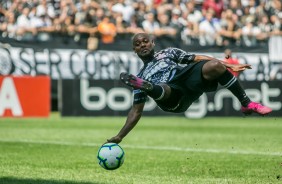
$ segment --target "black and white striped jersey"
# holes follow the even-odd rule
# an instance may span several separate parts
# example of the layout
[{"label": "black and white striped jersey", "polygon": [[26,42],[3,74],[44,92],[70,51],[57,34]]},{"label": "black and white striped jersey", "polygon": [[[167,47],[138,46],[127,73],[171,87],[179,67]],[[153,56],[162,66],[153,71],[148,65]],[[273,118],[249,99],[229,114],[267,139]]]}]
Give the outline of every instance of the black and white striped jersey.
[{"label": "black and white striped jersey", "polygon": [[[182,64],[189,64],[194,61],[195,55],[184,51],[180,49],[176,48],[169,48],[162,50],[154,54],[154,58],[150,61],[144,64],[140,71],[137,75],[137,77],[141,78],[154,84],[165,83],[169,82],[174,76],[176,71],[176,69],[180,69],[183,67],[179,65]],[[134,96],[134,102],[135,104],[142,103],[146,101],[146,96],[147,96],[145,92],[141,90],[133,90]]]}]

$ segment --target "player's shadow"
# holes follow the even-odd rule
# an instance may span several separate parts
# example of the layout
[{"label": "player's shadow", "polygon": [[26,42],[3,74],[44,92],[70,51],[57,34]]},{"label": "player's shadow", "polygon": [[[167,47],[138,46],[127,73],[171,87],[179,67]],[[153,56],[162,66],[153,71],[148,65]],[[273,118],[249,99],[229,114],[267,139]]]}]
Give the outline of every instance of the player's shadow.
[{"label": "player's shadow", "polygon": [[0,184],[101,184],[103,183],[93,182],[79,182],[63,180],[59,180],[37,179],[24,179],[20,178],[6,177],[1,177],[0,180]]}]

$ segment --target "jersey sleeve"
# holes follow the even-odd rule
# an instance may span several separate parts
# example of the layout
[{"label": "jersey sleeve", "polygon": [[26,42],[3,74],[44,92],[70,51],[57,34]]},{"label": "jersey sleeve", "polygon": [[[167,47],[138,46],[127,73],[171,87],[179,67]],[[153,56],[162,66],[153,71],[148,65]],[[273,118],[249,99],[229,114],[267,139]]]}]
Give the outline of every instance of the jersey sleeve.
[{"label": "jersey sleeve", "polygon": [[175,48],[173,48],[174,53],[177,61],[177,63],[182,64],[189,64],[193,62],[195,58],[195,54],[189,53],[183,50]]},{"label": "jersey sleeve", "polygon": [[147,96],[146,92],[143,91],[139,89],[135,89],[137,90],[133,90],[133,104],[137,104],[144,103],[147,101]]}]

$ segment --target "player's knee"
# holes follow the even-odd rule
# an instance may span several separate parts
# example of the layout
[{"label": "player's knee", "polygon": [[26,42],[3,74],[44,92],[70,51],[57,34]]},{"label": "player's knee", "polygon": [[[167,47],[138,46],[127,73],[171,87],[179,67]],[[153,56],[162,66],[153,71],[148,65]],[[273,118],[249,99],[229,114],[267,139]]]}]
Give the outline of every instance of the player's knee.
[{"label": "player's knee", "polygon": [[212,60],[208,62],[203,66],[203,77],[208,80],[213,80],[217,78],[224,73],[226,69],[224,65],[220,62],[216,60]]},{"label": "player's knee", "polygon": [[214,74],[222,74],[226,69],[226,68],[221,62],[216,60],[213,60],[209,62],[209,67],[208,65],[210,72],[212,72]]},{"label": "player's knee", "polygon": [[214,60],[210,63],[214,66],[212,67],[216,69],[216,70],[220,70],[225,69],[225,67],[221,62],[217,60]]}]

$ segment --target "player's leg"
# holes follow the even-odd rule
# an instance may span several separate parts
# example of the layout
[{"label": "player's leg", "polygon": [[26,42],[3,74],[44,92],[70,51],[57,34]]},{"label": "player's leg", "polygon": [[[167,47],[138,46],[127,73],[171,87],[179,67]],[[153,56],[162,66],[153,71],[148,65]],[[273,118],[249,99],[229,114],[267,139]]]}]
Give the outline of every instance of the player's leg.
[{"label": "player's leg", "polygon": [[155,85],[147,81],[137,77],[131,74],[125,73],[121,73],[120,76],[121,81],[125,84],[136,89],[140,89],[144,91],[151,97],[155,100],[163,100],[168,99],[171,93],[171,89],[168,85],[164,84]]},{"label": "player's leg", "polygon": [[165,111],[170,112],[178,113],[186,111],[189,106],[203,93],[198,93],[197,91],[195,95],[192,91],[189,95],[184,95],[186,90],[177,84],[173,83],[167,84],[162,83],[162,84],[155,85],[145,80],[139,78],[133,75],[125,73],[121,73],[120,78],[123,83],[127,85],[136,89],[140,89],[146,92],[149,96],[153,98],[160,108]]},{"label": "player's leg", "polygon": [[215,80],[219,82],[219,84],[220,84],[231,91],[238,99],[241,102],[242,106],[247,107],[248,105],[251,101],[247,95],[246,94],[244,90],[235,76],[231,74],[221,62],[213,60],[207,62],[203,65],[202,72],[203,78],[209,81],[213,81]]},{"label": "player's leg", "polygon": [[246,94],[245,91],[240,84],[236,77],[229,72],[223,64],[218,61],[208,61],[203,65],[202,72],[203,78],[209,81],[214,81],[214,80],[218,81],[221,85],[230,90],[238,99],[242,105],[242,112],[246,114],[250,114],[253,112],[260,113],[258,114],[264,115],[269,113],[273,110],[268,107],[262,105],[258,103],[252,102]]}]

